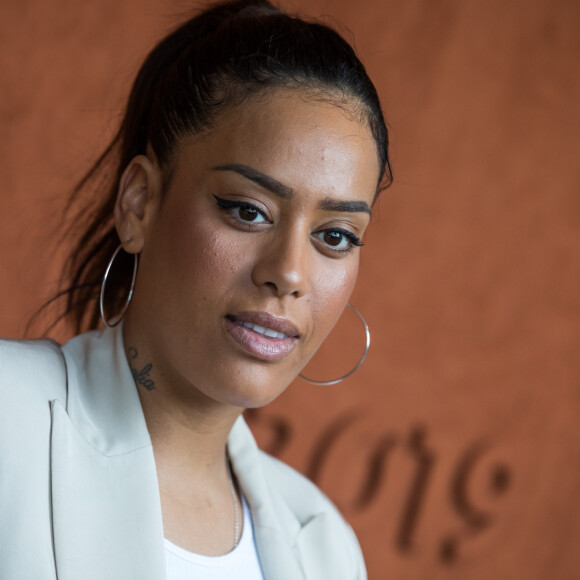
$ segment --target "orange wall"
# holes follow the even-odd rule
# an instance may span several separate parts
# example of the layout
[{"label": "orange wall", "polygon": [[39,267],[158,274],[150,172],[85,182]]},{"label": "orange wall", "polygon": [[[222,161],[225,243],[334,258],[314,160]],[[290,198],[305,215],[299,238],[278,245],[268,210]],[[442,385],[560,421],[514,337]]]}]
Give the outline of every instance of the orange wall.
[{"label": "orange wall", "polygon": [[[358,373],[336,388],[316,388],[299,380],[273,405],[248,417],[263,445],[313,477],[339,505],[357,530],[372,578],[571,580],[580,570],[578,495],[580,491],[580,438],[576,430],[580,411],[580,204],[579,200],[580,4],[574,0],[398,1],[296,0],[292,5],[313,15],[329,15],[350,29],[381,94],[392,131],[395,185],[381,198],[364,251],[360,280],[353,301],[367,317],[374,338],[369,359]],[[85,0],[81,2],[24,0],[0,3],[0,297],[0,333],[21,336],[27,316],[57,287],[59,215],[67,190],[99,150],[117,118],[130,80],[146,50],[189,6],[184,0]],[[355,321],[346,320],[308,374],[338,375],[360,350],[363,336]]]}]

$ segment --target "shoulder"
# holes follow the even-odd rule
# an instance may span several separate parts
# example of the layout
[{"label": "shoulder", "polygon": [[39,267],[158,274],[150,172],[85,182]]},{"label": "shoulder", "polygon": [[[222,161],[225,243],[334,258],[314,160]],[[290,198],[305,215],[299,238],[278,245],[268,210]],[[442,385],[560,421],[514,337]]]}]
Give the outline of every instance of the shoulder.
[{"label": "shoulder", "polygon": [[61,358],[60,352],[61,348],[59,344],[51,339],[6,339],[0,338],[0,373],[16,365],[26,364],[32,361],[42,363],[50,363],[57,359]]},{"label": "shoulder", "polygon": [[60,346],[52,340],[14,340],[0,339],[0,391],[5,401],[41,399],[44,401],[66,397],[66,369]]},{"label": "shoulder", "polygon": [[60,345],[51,339],[20,340],[16,339],[0,339],[0,378],[19,380],[30,378],[38,378],[38,373],[45,371],[54,371],[58,372],[64,370],[64,361]]}]

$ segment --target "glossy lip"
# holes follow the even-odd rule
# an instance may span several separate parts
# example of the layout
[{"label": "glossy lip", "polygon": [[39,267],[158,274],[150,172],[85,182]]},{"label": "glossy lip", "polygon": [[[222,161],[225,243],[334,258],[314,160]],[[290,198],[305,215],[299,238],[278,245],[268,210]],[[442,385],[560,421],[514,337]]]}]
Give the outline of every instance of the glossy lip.
[{"label": "glossy lip", "polygon": [[[253,312],[240,312],[228,315],[224,318],[226,330],[232,339],[247,353],[259,359],[267,361],[279,360],[289,355],[297,343],[300,335],[296,326],[287,319],[275,316],[267,312],[255,311]],[[286,335],[286,338],[279,338],[269,337],[258,333],[240,324],[242,322],[247,322],[271,329]]]}]

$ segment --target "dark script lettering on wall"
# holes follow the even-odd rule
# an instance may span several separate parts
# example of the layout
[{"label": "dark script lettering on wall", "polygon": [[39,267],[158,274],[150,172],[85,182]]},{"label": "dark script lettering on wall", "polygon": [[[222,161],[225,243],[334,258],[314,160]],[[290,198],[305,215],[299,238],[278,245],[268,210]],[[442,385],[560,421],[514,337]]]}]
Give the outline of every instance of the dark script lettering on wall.
[{"label": "dark script lettering on wall", "polygon": [[[417,532],[426,513],[426,501],[434,498],[430,492],[437,470],[442,468],[438,463],[439,454],[429,442],[429,429],[423,424],[415,424],[405,433],[384,431],[368,442],[367,459],[356,479],[361,482],[347,507],[348,511],[355,514],[376,507],[381,490],[388,485],[389,477],[388,469],[394,452],[404,453],[412,465],[406,486],[401,515],[392,539],[393,548],[403,555],[413,556],[417,544]],[[435,549],[440,562],[451,565],[461,556],[461,544],[491,528],[498,518],[497,509],[489,509],[489,500],[483,506],[478,504],[474,488],[485,488],[487,500],[498,499],[508,491],[513,477],[511,468],[503,461],[488,461],[493,446],[484,438],[474,441],[466,441],[451,467],[446,467],[446,493],[442,500],[461,524],[450,532],[443,529]],[[304,458],[302,472],[319,485],[330,458],[346,440],[350,431],[365,420],[364,413],[351,411],[329,419],[318,436],[313,439]],[[266,451],[279,458],[292,444],[295,432],[291,420],[285,417],[269,414],[267,410],[249,410],[245,416],[251,426],[267,430],[269,436]]]}]

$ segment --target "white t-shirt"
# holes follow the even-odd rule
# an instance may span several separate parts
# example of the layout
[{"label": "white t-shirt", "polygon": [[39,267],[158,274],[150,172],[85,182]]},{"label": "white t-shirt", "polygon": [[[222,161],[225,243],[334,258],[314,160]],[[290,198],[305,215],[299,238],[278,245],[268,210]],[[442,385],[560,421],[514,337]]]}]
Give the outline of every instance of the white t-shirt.
[{"label": "white t-shirt", "polygon": [[244,497],[242,495],[243,517],[243,525],[242,534],[238,544],[231,552],[220,556],[206,556],[193,553],[177,546],[165,539],[165,552],[167,580],[263,580],[263,576],[254,539],[253,526],[250,510]]}]

